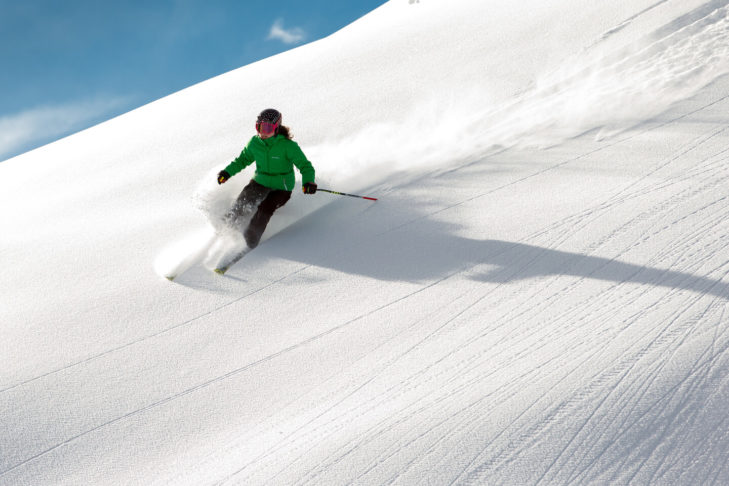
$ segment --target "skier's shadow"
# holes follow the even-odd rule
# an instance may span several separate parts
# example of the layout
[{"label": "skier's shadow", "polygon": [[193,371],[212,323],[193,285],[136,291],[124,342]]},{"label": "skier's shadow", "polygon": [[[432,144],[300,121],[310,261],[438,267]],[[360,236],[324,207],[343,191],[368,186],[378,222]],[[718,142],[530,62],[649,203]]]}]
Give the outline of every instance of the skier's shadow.
[{"label": "skier's shadow", "polygon": [[[304,242],[289,245],[286,238],[273,238],[267,250],[273,255],[313,265],[387,281],[427,282],[462,271],[476,282],[505,283],[538,277],[563,275],[621,283],[641,284],[689,291],[729,299],[729,282],[674,270],[629,263],[618,260],[546,248],[529,244],[489,239],[481,240],[451,234],[448,224],[424,220],[362,241],[351,235],[336,236],[336,232],[320,228],[327,236],[327,251],[323,252],[322,247]],[[292,229],[311,243],[320,230],[304,235],[299,232],[297,223]],[[302,224],[310,229],[314,218],[307,218]]]}]

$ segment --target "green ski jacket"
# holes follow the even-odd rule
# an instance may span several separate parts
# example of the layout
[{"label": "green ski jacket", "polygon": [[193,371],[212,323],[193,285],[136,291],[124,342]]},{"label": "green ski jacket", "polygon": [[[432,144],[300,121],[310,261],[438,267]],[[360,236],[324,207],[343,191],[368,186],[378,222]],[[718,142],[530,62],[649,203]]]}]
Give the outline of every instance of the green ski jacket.
[{"label": "green ski jacket", "polygon": [[300,148],[297,143],[281,135],[276,135],[267,139],[261,139],[258,135],[254,135],[238,157],[229,164],[224,170],[232,176],[240,172],[255,161],[256,165],[254,180],[261,185],[273,189],[292,191],[295,184],[294,165],[302,175],[302,184],[315,181],[315,170]]}]

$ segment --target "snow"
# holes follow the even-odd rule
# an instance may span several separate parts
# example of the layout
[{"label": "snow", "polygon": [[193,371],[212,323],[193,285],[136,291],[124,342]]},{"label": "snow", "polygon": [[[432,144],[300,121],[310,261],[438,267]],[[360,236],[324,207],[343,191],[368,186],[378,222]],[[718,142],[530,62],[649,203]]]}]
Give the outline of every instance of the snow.
[{"label": "snow", "polygon": [[[210,80],[85,131],[0,164],[0,227],[3,270],[0,276],[0,484],[729,484],[729,380],[729,201],[726,190],[729,173],[729,7],[726,1],[682,0],[583,1],[392,0],[334,35]],[[320,186],[378,197],[378,202],[298,191],[274,219],[263,244],[222,277],[196,266],[171,284],[158,274],[197,247],[208,232],[206,214],[218,214],[247,182],[251,169],[218,187],[214,174],[241,151],[259,110],[276,106],[315,165]]]}]

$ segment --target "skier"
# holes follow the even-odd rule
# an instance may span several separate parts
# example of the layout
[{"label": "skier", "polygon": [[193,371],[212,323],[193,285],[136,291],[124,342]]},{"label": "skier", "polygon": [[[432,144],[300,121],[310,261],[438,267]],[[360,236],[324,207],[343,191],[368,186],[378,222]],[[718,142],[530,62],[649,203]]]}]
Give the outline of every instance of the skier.
[{"label": "skier", "polygon": [[256,165],[255,175],[242,191],[226,216],[226,221],[232,226],[241,229],[248,247],[252,249],[256,247],[273,213],[290,199],[295,182],[294,165],[302,175],[302,189],[304,194],[315,194],[317,189],[314,167],[291,136],[289,128],[281,124],[283,115],[275,109],[265,109],[259,114],[255,125],[257,134],[252,137],[239,156],[218,173],[217,181],[220,185],[255,161]]}]

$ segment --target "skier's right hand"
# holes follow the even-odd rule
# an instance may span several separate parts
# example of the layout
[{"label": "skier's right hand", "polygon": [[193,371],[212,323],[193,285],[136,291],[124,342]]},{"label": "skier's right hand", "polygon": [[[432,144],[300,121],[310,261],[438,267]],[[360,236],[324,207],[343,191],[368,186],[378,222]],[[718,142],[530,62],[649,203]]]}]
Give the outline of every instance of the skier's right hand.
[{"label": "skier's right hand", "polygon": [[224,170],[223,170],[218,173],[217,180],[218,184],[222,184],[224,183],[231,177],[229,173],[228,173]]}]

